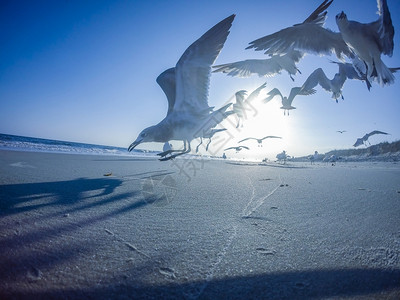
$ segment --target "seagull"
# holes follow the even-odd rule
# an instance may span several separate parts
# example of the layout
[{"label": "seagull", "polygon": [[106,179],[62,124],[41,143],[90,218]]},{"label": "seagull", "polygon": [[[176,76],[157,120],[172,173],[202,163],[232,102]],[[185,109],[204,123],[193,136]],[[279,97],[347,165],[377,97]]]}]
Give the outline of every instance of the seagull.
[{"label": "seagull", "polygon": [[335,16],[339,32],[334,32],[322,26],[326,18],[326,9],[333,1],[325,0],[310,17],[315,16],[309,20],[284,29],[251,42],[246,49],[253,48],[256,50],[265,50],[265,53],[270,55],[283,54],[293,50],[304,51],[321,55],[335,53],[338,58],[343,61],[345,55],[353,60],[353,66],[360,73],[366,74],[367,78],[371,78],[378,82],[381,86],[394,83],[394,77],[392,73],[381,60],[381,54],[392,56],[394,43],[393,42],[394,30],[391,19],[386,0],[377,0],[378,11],[379,17],[377,21],[365,24],[354,21],[349,21],[346,15],[343,11]]},{"label": "seagull", "polygon": [[267,83],[265,83],[256,89],[246,98],[244,97],[248,94],[246,90],[241,90],[235,93],[236,99],[236,103],[233,104],[233,110],[236,114],[238,118],[238,120],[236,128],[238,128],[240,124],[240,120],[248,118],[247,117],[246,111],[252,111],[252,110],[256,112],[255,108],[251,105],[252,101],[257,98],[261,90],[265,88],[266,84]]},{"label": "seagull", "polygon": [[353,146],[356,147],[357,147],[363,144],[366,145],[367,140],[370,146],[370,144],[368,140],[370,136],[377,134],[382,134],[387,135],[389,134],[381,131],[375,130],[371,132],[366,134],[361,138],[358,138]]},{"label": "seagull", "polygon": [[282,152],[276,155],[277,160],[279,161],[283,161],[284,163],[285,164],[286,164],[286,160],[290,157],[286,152],[284,149]]},{"label": "seagull", "polygon": [[234,149],[236,150],[236,152],[242,151],[240,150],[244,149],[249,150],[249,148],[245,146],[238,146],[236,147],[231,147],[224,149],[224,151]]},{"label": "seagull", "polygon": [[173,150],[172,145],[168,142],[170,141],[168,141],[164,143],[163,148],[163,152]]},{"label": "seagull", "polygon": [[347,79],[354,79],[366,81],[368,90],[370,89],[371,85],[368,79],[364,76],[360,76],[353,67],[353,65],[349,63],[344,63],[331,61],[332,63],[336,63],[339,67],[339,71],[334,75],[333,79],[328,79],[328,78],[322,68],[318,68],[312,72],[304,83],[302,88],[309,90],[313,88],[319,84],[320,86],[328,92],[332,92],[332,97],[338,104],[338,98],[341,97],[344,101],[344,97],[342,93],[342,89],[344,84]]},{"label": "seagull", "polygon": [[251,59],[213,66],[213,68],[217,68],[212,72],[221,72],[233,77],[248,77],[252,75],[252,74],[256,74],[260,77],[271,77],[281,73],[282,70],[286,70],[293,82],[294,80],[293,75],[296,75],[297,72],[301,74],[300,70],[298,69],[296,65],[304,55],[304,53],[296,50],[293,50],[283,55],[271,55],[270,58],[264,59]]},{"label": "seagull", "polygon": [[366,24],[348,20],[347,16],[343,11],[336,16],[336,22],[342,37],[347,45],[357,56],[363,63],[355,66],[360,72],[367,74],[367,78],[372,77],[382,86],[386,84],[391,84],[395,81],[393,74],[381,59],[381,53],[392,57],[394,45],[393,39],[394,35],[394,29],[386,0],[377,0],[378,12],[378,20]]},{"label": "seagull", "polygon": [[226,128],[222,128],[220,129],[212,129],[204,133],[200,138],[200,142],[196,148],[196,154],[198,151],[199,147],[203,142],[203,138],[208,138],[209,140],[207,144],[206,145],[206,151],[208,151],[208,148],[212,140],[212,138],[216,133],[227,130]]},{"label": "seagull", "polygon": [[289,97],[283,96],[279,90],[279,89],[275,88],[269,92],[268,93],[269,97],[265,98],[264,102],[268,102],[271,100],[276,96],[280,96],[282,100],[282,105],[280,108],[284,110],[284,115],[286,115],[286,111],[289,117],[289,111],[296,108],[291,105],[294,99],[297,95],[310,95],[316,93],[315,89],[308,90],[304,89],[301,87],[293,87],[290,92]]},{"label": "seagull", "polygon": [[262,146],[262,143],[264,139],[271,138],[277,138],[281,139],[281,137],[275,136],[266,136],[260,139],[252,137],[249,137],[244,139],[240,141],[239,142],[239,143],[243,142],[247,140],[256,140],[258,142],[259,146],[263,147]]},{"label": "seagull", "polygon": [[344,130],[337,130],[339,131],[335,131],[342,134],[343,133],[348,131]]},{"label": "seagull", "polygon": [[[181,140],[184,144],[184,150],[170,150],[165,152],[159,153],[162,161],[171,159],[191,151],[190,141],[203,135],[202,126],[212,123],[218,115],[222,114],[226,106],[216,111],[212,112],[212,108],[208,106],[208,93],[211,71],[211,67],[222,49],[227,38],[235,16],[234,14],[219,22],[187,48],[178,61],[175,67],[168,69],[160,74],[156,80],[164,92],[168,100],[168,109],[166,117],[158,124],[147,128],[142,131],[134,142],[129,146],[128,151],[131,151],[138,145],[145,142],[164,142],[172,140]],[[178,152],[173,155],[172,152]]]}]

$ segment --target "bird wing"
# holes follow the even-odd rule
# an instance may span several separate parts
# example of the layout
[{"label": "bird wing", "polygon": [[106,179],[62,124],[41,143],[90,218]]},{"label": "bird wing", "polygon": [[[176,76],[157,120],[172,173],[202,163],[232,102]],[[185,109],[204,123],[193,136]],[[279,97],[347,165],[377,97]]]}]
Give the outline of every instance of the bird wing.
[{"label": "bird wing", "polygon": [[363,138],[365,141],[371,136],[377,134],[381,134],[388,135],[388,133],[376,130],[373,131],[365,135]]},{"label": "bird wing", "polygon": [[277,138],[281,139],[281,137],[275,136],[266,136],[261,139],[263,140],[269,138]]},{"label": "bird wing", "polygon": [[352,58],[353,55],[351,51],[343,40],[341,34],[322,27],[318,25],[306,23],[307,24],[301,24],[283,29],[275,33],[266,36],[251,42],[249,46],[245,49],[255,48],[256,51],[265,50],[265,54],[284,54],[293,49],[320,55],[324,54],[328,55],[334,52],[339,59],[343,60],[343,54]]},{"label": "bird wing", "polygon": [[299,95],[311,95],[315,93],[316,91],[315,89],[311,89],[307,90],[308,89],[302,89],[302,87],[293,87],[291,90],[291,91],[288,98],[288,105],[292,105],[291,104],[296,96]]},{"label": "bird wing", "polygon": [[164,92],[167,98],[168,102],[168,110],[167,115],[169,115],[172,111],[175,103],[176,93],[175,69],[176,68],[170,68],[163,72],[157,77],[156,81],[160,86]]},{"label": "bird wing", "polygon": [[296,64],[304,55],[301,51],[293,50],[283,55],[273,55],[267,59],[252,59],[214,66],[212,67],[216,69],[212,72],[221,72],[225,73],[230,76],[237,77],[248,77],[252,75],[252,74],[256,74],[260,77],[267,76],[267,77],[272,76],[279,74],[282,70],[286,70],[290,74],[295,74],[297,70]]},{"label": "bird wing", "polygon": [[303,23],[313,23],[321,26],[325,23],[327,11],[326,10],[330,5],[333,1],[334,0],[325,0],[317,9],[313,11],[310,15]]},{"label": "bird wing", "polygon": [[274,97],[278,95],[283,99],[283,97],[280,91],[278,90],[280,89],[275,88],[273,89],[269,92],[267,94],[270,96],[266,98],[265,97],[264,101],[267,102],[273,99]]},{"label": "bird wing", "polygon": [[356,147],[357,147],[363,144],[364,140],[363,142],[363,138],[358,138],[353,146]]},{"label": "bird wing", "polygon": [[223,150],[226,151],[224,150],[236,149],[236,147],[230,147]]},{"label": "bird wing", "polygon": [[238,147],[243,148],[249,150],[249,147],[245,146],[240,146]]},{"label": "bird wing", "polygon": [[173,110],[186,111],[190,111],[196,113],[200,111],[205,111],[209,108],[208,103],[208,92],[211,70],[211,66],[215,61],[223,47],[229,33],[230,28],[234,19],[235,15],[231,15],[217,24],[213,27],[186,49],[176,65],[176,98]]},{"label": "bird wing", "polygon": [[230,76],[235,77],[248,77],[252,75],[252,74],[256,74],[260,76],[260,77],[265,76],[272,76],[279,73],[282,69],[282,67],[276,60],[274,55],[273,57],[266,59],[252,59],[214,66],[214,68],[219,68],[212,72],[221,72],[225,73]]},{"label": "bird wing", "polygon": [[244,141],[252,139],[256,139],[252,137],[247,137],[249,138],[246,138],[242,140],[241,139],[238,143],[244,142]]},{"label": "bird wing", "polygon": [[251,102],[258,97],[260,92],[261,92],[261,90],[265,88],[266,84],[266,82],[261,85],[261,86],[256,89],[247,97],[246,102],[246,103],[250,103]]},{"label": "bird wing", "polygon": [[381,52],[391,57],[393,53],[394,44],[393,40],[394,34],[394,28],[392,22],[390,13],[387,4],[387,0],[377,0],[378,11],[379,17],[378,21],[379,25],[378,33],[380,38]]},{"label": "bird wing", "polygon": [[317,85],[321,83],[321,81],[324,81],[326,86],[326,82],[328,79],[322,69],[323,68],[318,68],[312,72],[303,84],[302,89],[306,90],[310,90],[317,86]]}]

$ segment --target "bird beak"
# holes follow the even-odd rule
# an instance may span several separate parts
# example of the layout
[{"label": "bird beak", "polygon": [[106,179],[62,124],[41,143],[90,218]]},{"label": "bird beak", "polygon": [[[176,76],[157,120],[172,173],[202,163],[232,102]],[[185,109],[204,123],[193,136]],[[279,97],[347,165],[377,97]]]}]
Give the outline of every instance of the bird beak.
[{"label": "bird beak", "polygon": [[138,139],[132,143],[128,148],[129,153],[130,152],[137,146],[142,142],[142,139]]},{"label": "bird beak", "polygon": [[341,19],[345,17],[345,14],[343,10],[338,16],[340,20]]}]

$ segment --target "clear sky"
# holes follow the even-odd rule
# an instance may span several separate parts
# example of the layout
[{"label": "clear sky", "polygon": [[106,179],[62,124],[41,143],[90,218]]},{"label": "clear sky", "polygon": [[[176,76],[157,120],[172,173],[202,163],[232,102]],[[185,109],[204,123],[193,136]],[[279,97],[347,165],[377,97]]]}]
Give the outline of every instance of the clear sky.
[{"label": "clear sky", "polygon": [[[230,0],[174,1],[20,1],[0,1],[0,132],[4,133],[70,141],[128,147],[142,129],[159,122],[166,115],[167,103],[165,96],[155,80],[158,75],[166,69],[174,66],[187,47],[215,24],[233,13],[236,17],[226,43],[215,64],[219,64],[253,58],[267,58],[263,53],[245,49],[250,41],[303,21],[323,0],[288,0],[279,2],[267,0],[234,1]],[[316,150],[322,153],[335,149],[351,148],[357,138],[375,129],[387,132],[392,135],[370,137],[370,143],[400,140],[400,71],[394,85],[383,88],[374,83],[370,93],[361,81],[346,81],[343,91],[345,100],[335,103],[330,94],[318,87],[317,93],[311,96],[298,96],[292,104],[298,108],[284,117],[277,98],[266,104],[259,103],[256,116],[247,119],[243,127],[230,131],[228,146],[236,146],[238,141],[248,136],[280,135],[284,139],[265,141],[263,148],[248,142],[251,151],[230,154],[237,156],[272,157],[283,150],[294,156],[311,154]],[[294,83],[285,72],[272,78],[234,78],[218,73],[212,74],[209,95],[209,105],[218,108],[231,98],[236,91],[244,89],[250,92],[266,81],[267,85],[260,98],[266,97],[266,93],[277,86],[287,96],[292,87],[301,85],[314,69],[322,66],[330,79],[338,69],[328,61],[337,57],[307,55],[297,65],[303,74],[297,74]],[[365,22],[377,20],[375,0],[334,0],[328,11],[327,28],[336,31],[335,15],[344,10],[350,19]],[[395,30],[393,57],[382,57],[389,67],[400,67],[400,0],[387,0]],[[162,144],[142,144],[141,149],[162,149]],[[231,118],[223,124],[228,128],[236,120]],[[336,130],[347,130],[342,135]],[[197,142],[192,142],[193,149]]]}]

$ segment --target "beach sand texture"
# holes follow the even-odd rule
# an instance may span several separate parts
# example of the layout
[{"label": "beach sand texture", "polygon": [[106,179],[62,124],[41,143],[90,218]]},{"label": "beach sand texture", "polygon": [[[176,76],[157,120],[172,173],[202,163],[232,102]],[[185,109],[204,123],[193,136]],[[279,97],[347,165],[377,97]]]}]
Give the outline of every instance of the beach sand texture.
[{"label": "beach sand texture", "polygon": [[60,154],[10,151],[0,151],[0,299],[161,299],[290,299],[319,298],[374,299],[379,298],[400,299],[400,163],[352,163],[322,164],[296,163],[263,165],[230,161],[209,161],[183,158],[168,162],[160,162],[153,158]]}]

